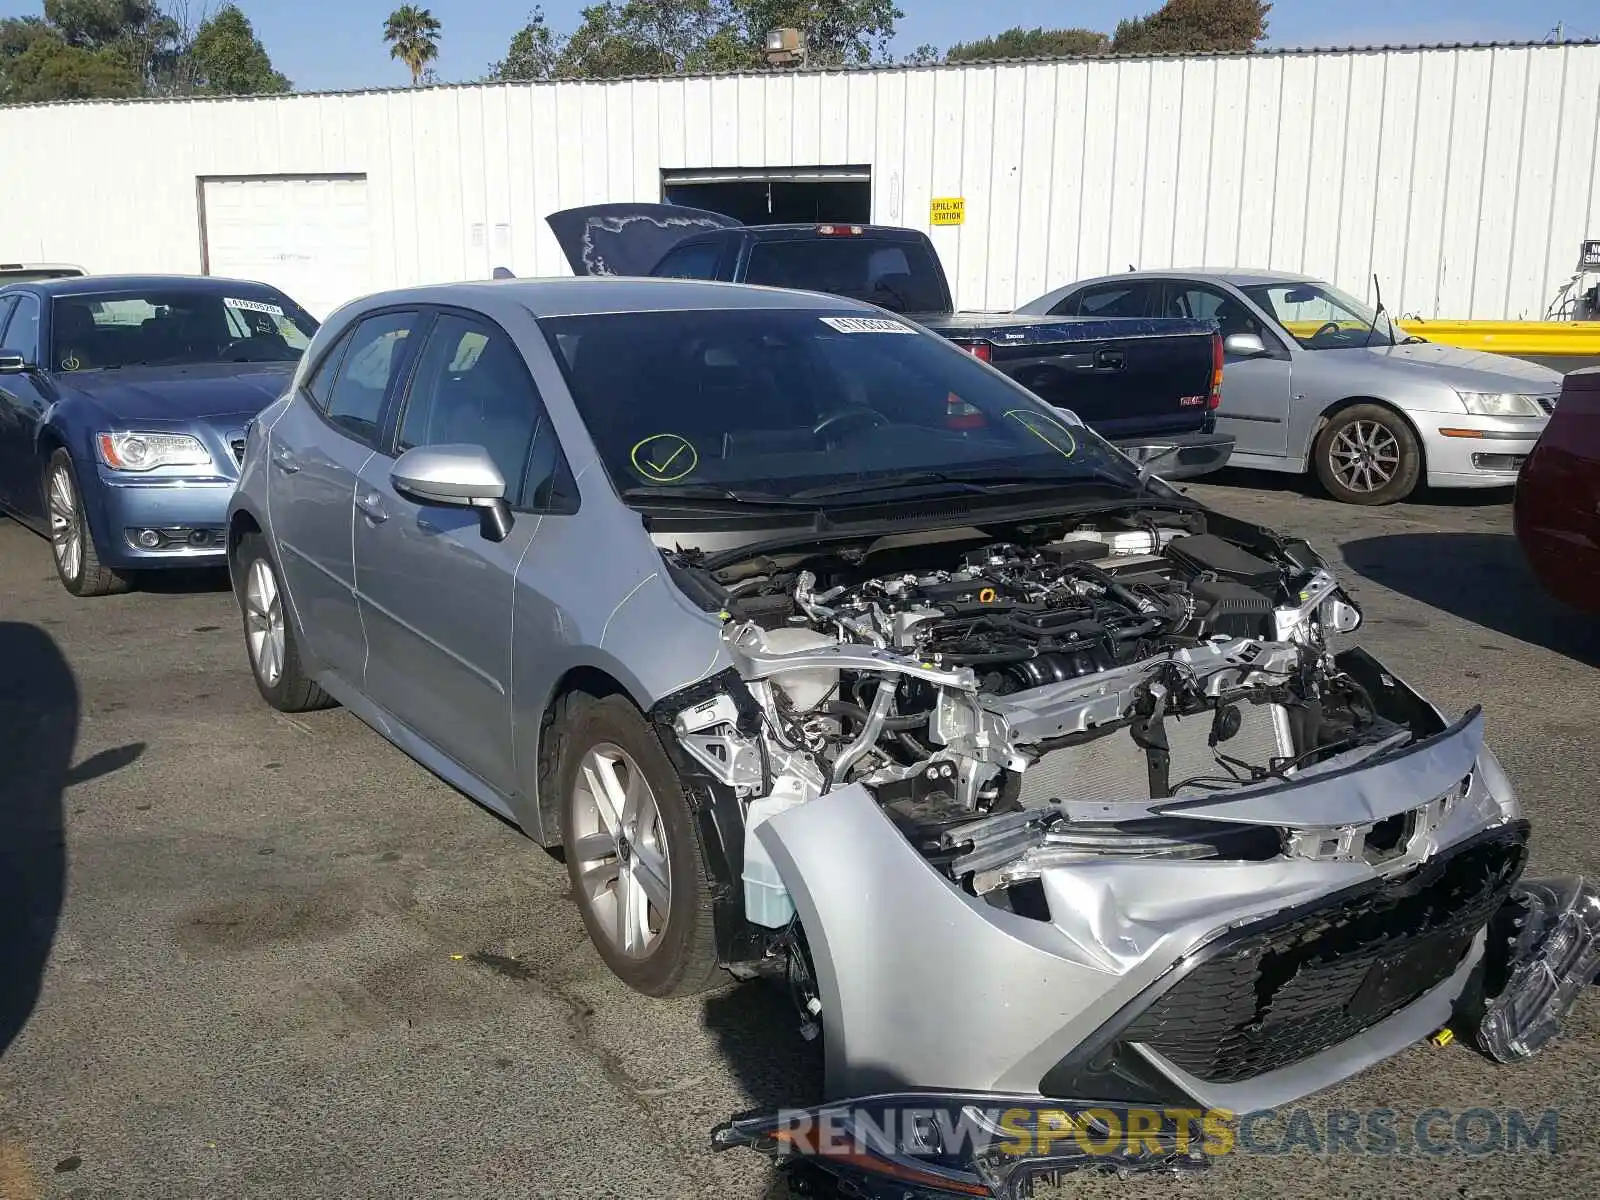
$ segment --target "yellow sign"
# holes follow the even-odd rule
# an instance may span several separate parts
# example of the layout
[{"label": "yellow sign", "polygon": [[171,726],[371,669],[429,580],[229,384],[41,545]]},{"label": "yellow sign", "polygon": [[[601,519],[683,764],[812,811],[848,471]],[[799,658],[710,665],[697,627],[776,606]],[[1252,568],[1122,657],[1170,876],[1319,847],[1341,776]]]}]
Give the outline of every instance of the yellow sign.
[{"label": "yellow sign", "polygon": [[964,225],[964,197],[944,197],[942,198],[933,198],[930,203],[930,224],[934,226]]}]

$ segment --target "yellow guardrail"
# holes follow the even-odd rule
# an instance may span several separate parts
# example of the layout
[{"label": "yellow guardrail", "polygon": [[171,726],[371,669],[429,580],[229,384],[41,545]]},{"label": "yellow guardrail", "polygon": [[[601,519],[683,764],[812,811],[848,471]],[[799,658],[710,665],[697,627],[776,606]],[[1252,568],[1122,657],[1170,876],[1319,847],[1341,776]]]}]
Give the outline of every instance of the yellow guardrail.
[{"label": "yellow guardrail", "polygon": [[1569,322],[1424,320],[1412,318],[1398,320],[1397,325],[1407,333],[1435,342],[1467,349],[1519,355],[1562,356],[1600,356],[1600,321]]},{"label": "yellow guardrail", "polygon": [[[1561,322],[1511,321],[1426,320],[1419,318],[1402,318],[1395,323],[1403,332],[1434,342],[1466,349],[1517,355],[1600,357],[1600,321]],[[1314,321],[1287,322],[1285,327],[1297,337],[1311,337],[1323,323]],[[1343,329],[1358,330],[1366,328],[1359,321],[1332,322]]]}]

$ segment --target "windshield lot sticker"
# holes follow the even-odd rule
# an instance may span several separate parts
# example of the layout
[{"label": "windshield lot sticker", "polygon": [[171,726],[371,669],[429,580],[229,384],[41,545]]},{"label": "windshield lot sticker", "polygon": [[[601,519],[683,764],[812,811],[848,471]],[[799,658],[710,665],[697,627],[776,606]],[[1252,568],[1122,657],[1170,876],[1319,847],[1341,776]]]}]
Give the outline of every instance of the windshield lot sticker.
[{"label": "windshield lot sticker", "polygon": [[1037,411],[1017,409],[1005,412],[1004,416],[1017,422],[1051,448],[1068,458],[1074,457],[1077,449],[1076,438],[1065,424]]},{"label": "windshield lot sticker", "polygon": [[275,316],[284,316],[284,311],[281,307],[267,303],[229,297],[225,297],[223,302],[226,306],[241,310],[266,313]]},{"label": "windshield lot sticker", "polygon": [[630,454],[632,465],[648,482],[667,484],[681,480],[693,472],[698,465],[698,452],[686,438],[674,433],[660,433],[643,439],[634,445]]},{"label": "windshield lot sticker", "polygon": [[914,334],[914,330],[903,323],[889,319],[845,317],[821,317],[822,322],[840,333],[879,333]]}]

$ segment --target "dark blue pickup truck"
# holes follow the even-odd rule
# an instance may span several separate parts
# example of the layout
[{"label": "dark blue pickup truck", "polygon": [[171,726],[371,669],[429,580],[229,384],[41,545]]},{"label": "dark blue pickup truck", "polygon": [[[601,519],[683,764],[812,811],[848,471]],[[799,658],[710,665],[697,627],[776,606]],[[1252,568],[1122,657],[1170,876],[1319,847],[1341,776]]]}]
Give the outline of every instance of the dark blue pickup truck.
[{"label": "dark blue pickup truck", "polygon": [[1169,479],[1192,478],[1220,468],[1232,453],[1233,437],[1214,430],[1222,370],[1221,336],[1213,322],[1181,319],[1083,318],[956,313],[948,282],[932,242],[921,232],[893,226],[834,224],[748,226],[720,214],[675,205],[623,203],[564,210],[546,218],[576,274],[647,275],[727,281],[821,292],[867,301],[904,316],[945,337],[1007,374],[1054,406],[1069,409],[1138,462],[1152,461],[1151,472]]}]

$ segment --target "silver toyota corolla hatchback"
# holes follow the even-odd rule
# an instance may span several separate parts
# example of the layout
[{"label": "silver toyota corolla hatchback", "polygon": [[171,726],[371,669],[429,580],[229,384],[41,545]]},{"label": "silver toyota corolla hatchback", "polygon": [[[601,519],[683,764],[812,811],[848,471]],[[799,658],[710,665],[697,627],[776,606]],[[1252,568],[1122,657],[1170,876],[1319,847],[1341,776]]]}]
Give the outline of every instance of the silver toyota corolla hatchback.
[{"label": "silver toyota corolla hatchback", "polygon": [[[607,966],[638,991],[661,996],[701,988],[722,970],[787,976],[806,1022],[821,1026],[830,1096],[1054,1098],[1253,1111],[1340,1080],[1441,1027],[1471,1001],[1482,1044],[1504,1057],[1537,1047],[1595,964],[1592,893],[1579,881],[1536,889],[1521,878],[1529,825],[1485,739],[1481,712],[1447,717],[1363,651],[1329,644],[1360,625],[1360,612],[1307,543],[1214,513],[1146,475],[1089,430],[944,340],[870,306],[818,295],[685,281],[579,279],[457,285],[377,294],[329,317],[284,395],[251,425],[230,520],[230,560],[255,679],[269,703],[288,711],[340,702],[425,766],[564,855],[587,929]],[[977,1163],[940,1161],[972,1195]],[[1510,911],[1522,921],[1515,945],[1493,924]]]}]

